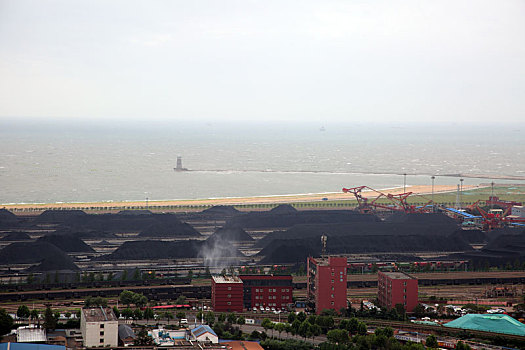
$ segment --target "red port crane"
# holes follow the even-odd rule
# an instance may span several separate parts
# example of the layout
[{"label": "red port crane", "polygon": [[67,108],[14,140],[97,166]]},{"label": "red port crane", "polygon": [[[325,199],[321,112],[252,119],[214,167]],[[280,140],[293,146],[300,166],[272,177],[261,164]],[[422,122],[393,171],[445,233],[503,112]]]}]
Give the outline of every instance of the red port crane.
[{"label": "red port crane", "polygon": [[[358,186],[360,187],[348,188],[343,188],[342,191],[346,193],[352,193],[355,197],[358,203],[358,208],[361,213],[368,213],[378,208],[389,210],[403,211],[406,213],[416,213],[428,211],[428,205],[433,202],[431,200],[423,206],[419,207],[414,206],[407,203],[407,198],[413,193],[411,192],[396,194],[386,194],[367,186]],[[372,200],[370,202],[368,198],[363,196],[361,192],[366,189],[367,189],[379,195]],[[388,205],[376,203],[378,199],[383,198],[383,197],[389,200],[394,204]]]}]

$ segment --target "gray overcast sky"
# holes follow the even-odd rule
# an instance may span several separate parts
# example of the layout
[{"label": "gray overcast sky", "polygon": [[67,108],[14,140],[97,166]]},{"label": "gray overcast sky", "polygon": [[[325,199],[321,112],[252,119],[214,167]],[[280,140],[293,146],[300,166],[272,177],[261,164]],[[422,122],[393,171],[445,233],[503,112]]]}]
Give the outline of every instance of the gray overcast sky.
[{"label": "gray overcast sky", "polygon": [[0,117],[114,118],[192,120],[282,120],[324,122],[340,121],[405,122],[431,120],[448,122],[473,121],[524,122],[525,116],[525,0],[422,1],[282,1],[140,1],[0,0]]}]

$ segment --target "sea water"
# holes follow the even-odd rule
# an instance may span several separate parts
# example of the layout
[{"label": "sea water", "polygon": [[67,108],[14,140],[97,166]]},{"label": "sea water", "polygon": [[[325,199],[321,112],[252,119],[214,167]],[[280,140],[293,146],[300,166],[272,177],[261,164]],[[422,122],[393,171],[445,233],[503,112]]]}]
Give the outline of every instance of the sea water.
[{"label": "sea water", "polygon": [[[0,203],[37,203],[185,199],[333,192],[340,192],[342,187],[368,186],[379,189],[403,185],[405,172],[407,185],[431,185],[430,175],[458,174],[486,174],[486,179],[465,178],[464,185],[492,182],[491,175],[525,176],[525,141],[523,125],[415,125],[395,123],[382,125],[339,123],[302,123],[194,122],[52,122],[2,120],[0,124]],[[459,178],[438,176],[434,184],[458,184]],[[174,172],[177,156],[181,156],[187,172]],[[496,182],[523,183],[523,181],[498,181]]]}]

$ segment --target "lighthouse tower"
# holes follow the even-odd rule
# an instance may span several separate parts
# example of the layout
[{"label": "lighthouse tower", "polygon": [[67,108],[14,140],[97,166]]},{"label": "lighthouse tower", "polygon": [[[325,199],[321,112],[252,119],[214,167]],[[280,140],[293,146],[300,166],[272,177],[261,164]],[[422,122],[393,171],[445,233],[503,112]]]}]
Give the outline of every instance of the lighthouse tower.
[{"label": "lighthouse tower", "polygon": [[188,171],[188,169],[182,167],[182,158],[181,156],[177,156],[177,160],[176,167],[173,169],[177,172],[186,171]]}]

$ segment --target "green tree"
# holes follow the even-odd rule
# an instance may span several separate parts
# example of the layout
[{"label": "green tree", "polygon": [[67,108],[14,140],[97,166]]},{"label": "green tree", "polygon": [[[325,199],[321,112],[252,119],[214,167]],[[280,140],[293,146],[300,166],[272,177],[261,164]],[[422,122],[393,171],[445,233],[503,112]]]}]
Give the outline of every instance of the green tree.
[{"label": "green tree", "polygon": [[119,318],[121,314],[119,308],[118,310],[117,306],[114,306],[113,309],[113,311],[116,317]]},{"label": "green tree", "polygon": [[148,323],[149,319],[153,319],[155,315],[154,314],[153,310],[149,307],[144,310],[144,317]]},{"label": "green tree", "polygon": [[126,319],[133,318],[133,310],[130,308],[128,307],[121,311],[121,315]]},{"label": "green tree", "polygon": [[138,308],[136,308],[133,312],[133,317],[135,320],[139,320],[143,318],[143,312]]},{"label": "green tree", "polygon": [[188,272],[187,278],[192,279],[193,277],[193,271],[190,269]]},{"label": "green tree", "polygon": [[236,322],[238,323],[236,324],[243,325],[244,325],[246,321],[245,322],[245,317],[243,316],[239,316]]},{"label": "green tree", "polygon": [[24,319],[29,318],[31,312],[30,312],[29,308],[25,305],[20,305],[17,310],[17,317],[22,318]]},{"label": "green tree", "polygon": [[167,321],[167,325],[168,323],[169,325],[170,319],[173,319],[173,315],[172,312],[168,311],[167,311],[165,312],[164,313],[164,317],[165,317]]},{"label": "green tree", "polygon": [[425,307],[421,304],[417,304],[414,308],[413,312],[416,317],[421,317],[425,315]]},{"label": "green tree", "polygon": [[183,295],[179,295],[175,302],[175,304],[179,305],[183,305],[186,304],[186,297]]},{"label": "green tree", "polygon": [[134,292],[126,290],[125,290],[120,294],[119,298],[120,302],[128,307],[134,302],[135,294]]},{"label": "green tree", "polygon": [[30,316],[32,321],[37,320],[37,321],[39,325],[39,311],[35,309],[33,309],[32,311],[31,309]]},{"label": "green tree", "polygon": [[427,348],[437,348],[438,346],[437,337],[436,339],[435,335],[431,334],[426,339],[425,344]]},{"label": "green tree", "polygon": [[133,280],[140,280],[141,278],[141,274],[139,269],[137,268],[135,268],[133,275]]},{"label": "green tree", "polygon": [[8,334],[11,330],[14,324],[14,321],[12,317],[7,313],[5,309],[0,309],[0,340],[2,339],[3,335]]},{"label": "green tree", "polygon": [[44,323],[43,325],[46,330],[54,330],[56,327],[57,321],[54,316],[53,312],[50,306],[48,305],[46,308],[44,315]]},{"label": "green tree", "polygon": [[225,322],[226,318],[226,315],[222,313],[221,312],[218,316],[218,322],[222,323]]},{"label": "green tree", "polygon": [[276,323],[274,327],[277,332],[278,332],[279,338],[280,338],[282,332],[286,330],[286,327],[284,323]]},{"label": "green tree", "polygon": [[268,329],[273,329],[273,324],[268,318],[264,318],[261,324],[261,326],[265,329],[266,333]]},{"label": "green tree", "polygon": [[299,332],[298,334],[306,339],[306,338],[310,336],[311,330],[310,332],[311,324],[307,321],[306,320],[302,322],[299,328]]},{"label": "green tree", "polygon": [[465,342],[459,341],[458,342],[456,345],[456,350],[471,350],[471,347],[467,344],[463,343]]},{"label": "green tree", "polygon": [[235,314],[236,313],[229,313],[227,317],[228,323],[233,324],[234,324],[237,318]]},{"label": "green tree", "polygon": [[360,335],[366,335],[367,333],[367,328],[365,323],[363,322],[359,322],[358,324],[357,333]]},{"label": "green tree", "polygon": [[122,274],[121,275],[121,280],[124,281],[128,279],[128,274],[127,270],[123,270]]},{"label": "green tree", "polygon": [[305,321],[307,316],[306,315],[305,313],[301,311],[296,317],[301,323]]},{"label": "green tree", "polygon": [[328,341],[329,341],[336,344],[345,344],[349,342],[349,340],[348,331],[341,329],[336,329],[328,331],[327,336]]},{"label": "green tree", "polygon": [[33,274],[31,273],[29,274],[28,275],[26,281],[29,284],[33,284],[35,280],[35,278]]},{"label": "green tree", "polygon": [[208,325],[211,326],[214,324],[215,320],[215,315],[212,311],[208,311],[205,316],[205,320]]},{"label": "green tree", "polygon": [[287,319],[288,321],[288,323],[292,324],[296,318],[296,314],[294,312],[290,312]]},{"label": "green tree", "polygon": [[138,307],[144,307],[148,302],[148,298],[142,294],[139,294],[135,293],[133,297],[133,303]]},{"label": "green tree", "polygon": [[146,330],[143,326],[139,332],[138,332],[136,337],[134,341],[134,345],[138,346],[153,345],[153,340],[148,334],[147,330]]}]

